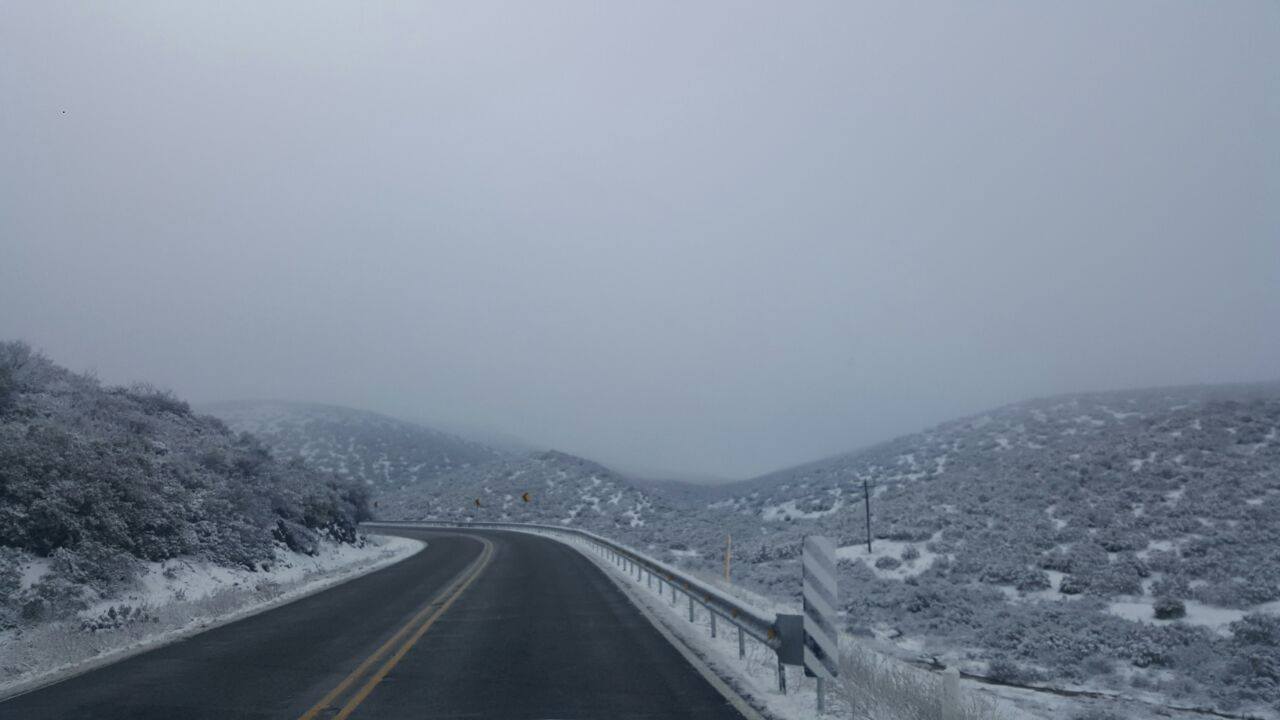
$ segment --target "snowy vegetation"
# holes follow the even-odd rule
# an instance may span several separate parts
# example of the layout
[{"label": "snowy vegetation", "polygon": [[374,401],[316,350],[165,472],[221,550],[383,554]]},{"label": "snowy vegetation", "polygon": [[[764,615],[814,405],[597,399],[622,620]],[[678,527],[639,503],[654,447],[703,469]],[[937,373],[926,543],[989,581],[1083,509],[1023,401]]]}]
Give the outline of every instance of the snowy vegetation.
[{"label": "snowy vegetation", "polygon": [[[859,452],[712,491],[696,514],[727,513],[716,533],[693,535],[671,528],[660,541],[698,549],[710,569],[727,530],[734,532],[741,581],[773,597],[794,598],[801,538],[810,532],[831,535],[839,546],[842,593],[850,632],[893,644],[903,655],[936,655],[999,681],[1033,685],[1083,686],[1183,705],[1209,705],[1221,710],[1261,713],[1280,710],[1280,636],[1274,635],[1280,605],[1280,385],[1129,392],[1054,398],[1018,404]],[[866,553],[862,499],[864,479],[872,489],[874,552]]]},{"label": "snowy vegetation", "polygon": [[450,472],[501,459],[503,454],[482,444],[472,442],[416,424],[369,412],[336,406],[281,402],[250,402],[212,404],[205,410],[226,422],[233,431],[250,433],[271,447],[277,456],[285,459],[299,457],[306,459],[310,465],[355,480],[379,491],[409,487]]},{"label": "snowy vegetation", "polygon": [[467,469],[379,497],[380,518],[511,521],[568,525],[616,534],[619,529],[642,528],[653,522],[662,527],[683,521],[684,517],[671,503],[647,493],[622,476],[594,462],[556,451],[549,451],[523,458],[507,460]]},{"label": "snowy vegetation", "polygon": [[313,469],[300,462],[279,462],[252,436],[233,434],[220,420],[193,414],[185,402],[148,386],[104,387],[92,377],[67,371],[20,343],[0,343],[0,632],[29,632],[45,622],[84,623],[87,632],[105,623],[134,623],[134,611],[101,618],[90,609],[137,589],[148,565],[181,560],[260,573],[271,569],[283,554],[316,556],[324,543],[358,543],[357,523],[368,515],[367,491],[358,484]]},{"label": "snowy vegetation", "polygon": [[[1166,705],[1213,707],[1223,712],[1280,717],[1280,638],[1275,632],[1280,606],[1280,384],[1166,389],[1057,397],[1016,404],[859,451],[747,481],[712,488],[636,482],[588,460],[554,452],[477,464],[408,484],[377,496],[380,518],[509,520],[570,525],[598,532],[707,577],[720,574],[727,536],[733,536],[735,584],[785,604],[798,604],[800,547],[804,534],[826,534],[837,540],[846,631],[905,658],[935,658],[1006,684],[1092,689]],[[863,498],[864,480],[872,493],[872,551],[867,553]]]},{"label": "snowy vegetation", "polygon": [[[659,489],[628,480],[593,463],[556,453],[454,473],[426,487],[385,497],[382,517],[514,520],[563,523],[596,531],[703,574],[720,573],[726,535],[733,535],[735,582],[782,602],[798,603],[800,549],[804,534],[826,534],[837,540],[847,631],[904,657],[933,657],[1003,683],[1088,688],[1175,705],[1213,706],[1221,711],[1277,715],[1280,710],[1280,639],[1273,634],[1280,603],[1280,384],[1123,392],[1052,398],[1014,405],[861,451],[748,481],[712,488]],[[873,550],[866,553],[862,481],[871,489]],[[520,502],[524,490],[532,491],[533,503]]]},{"label": "snowy vegetation", "polygon": [[[744,578],[782,595],[796,593],[792,567],[800,540],[806,533],[830,533],[842,547],[841,580],[851,629],[923,652],[949,656],[1007,683],[1088,684],[1113,691],[1148,692],[1175,703],[1209,703],[1224,710],[1280,708],[1280,643],[1268,642],[1280,594],[1280,385],[1116,393],[1029,402],[949,424],[867,450],[721,490],[708,503],[754,520],[776,516],[751,552]],[[864,478],[873,487],[873,554],[867,555],[860,497]]]}]

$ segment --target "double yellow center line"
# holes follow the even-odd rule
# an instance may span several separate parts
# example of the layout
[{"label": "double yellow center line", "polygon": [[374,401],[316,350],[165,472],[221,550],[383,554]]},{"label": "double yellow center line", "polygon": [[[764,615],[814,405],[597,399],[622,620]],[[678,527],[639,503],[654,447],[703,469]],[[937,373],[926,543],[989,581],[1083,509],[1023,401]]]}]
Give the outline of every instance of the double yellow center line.
[{"label": "double yellow center line", "polygon": [[[332,716],[333,720],[346,720],[428,630],[450,607],[482,572],[493,558],[494,546],[488,539],[478,538],[484,546],[480,556],[456,579],[403,626],[385,643],[366,659],[318,702],[300,716],[299,720],[315,720],[322,712],[338,707],[338,701],[362,680],[365,680],[346,700],[336,714]],[[394,648],[394,652],[370,675],[365,675]]]}]

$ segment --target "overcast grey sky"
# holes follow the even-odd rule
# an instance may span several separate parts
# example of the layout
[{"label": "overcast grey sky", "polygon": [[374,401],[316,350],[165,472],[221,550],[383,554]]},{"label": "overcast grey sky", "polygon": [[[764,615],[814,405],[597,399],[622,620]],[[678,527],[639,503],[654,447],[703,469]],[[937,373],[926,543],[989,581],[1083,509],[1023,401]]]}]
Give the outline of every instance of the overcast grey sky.
[{"label": "overcast grey sky", "polygon": [[1006,402],[1062,391],[1280,378],[1280,5],[1274,2],[720,3],[127,2],[94,3],[0,0],[0,337],[25,339],[75,370],[94,369],[107,382],[147,379],[197,401],[266,397],[349,404],[415,419],[492,428],[629,469],[738,478],[843,451]]}]

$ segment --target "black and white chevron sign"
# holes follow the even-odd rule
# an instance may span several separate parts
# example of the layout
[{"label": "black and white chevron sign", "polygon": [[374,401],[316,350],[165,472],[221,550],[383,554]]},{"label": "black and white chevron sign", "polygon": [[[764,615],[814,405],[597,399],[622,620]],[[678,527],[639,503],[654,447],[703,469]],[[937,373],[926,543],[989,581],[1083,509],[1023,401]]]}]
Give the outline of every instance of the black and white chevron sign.
[{"label": "black and white chevron sign", "polygon": [[806,674],[823,679],[833,679],[837,674],[838,650],[838,635],[836,627],[838,597],[837,593],[835,548],[830,539],[820,536],[806,536],[803,548],[803,594],[804,666]]}]

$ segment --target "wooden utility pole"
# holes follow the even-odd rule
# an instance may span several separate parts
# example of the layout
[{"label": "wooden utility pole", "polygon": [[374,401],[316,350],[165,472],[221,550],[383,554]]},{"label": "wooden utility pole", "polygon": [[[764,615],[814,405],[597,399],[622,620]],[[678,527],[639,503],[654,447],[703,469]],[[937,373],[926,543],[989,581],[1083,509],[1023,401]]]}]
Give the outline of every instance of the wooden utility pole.
[{"label": "wooden utility pole", "polygon": [[731,538],[731,534],[727,534],[726,539],[726,547],[724,559],[724,574],[726,583],[731,582],[731,551],[732,545]]},{"label": "wooden utility pole", "polygon": [[864,494],[866,518],[866,534],[868,552],[869,556],[872,552],[871,518],[870,505],[869,486],[868,482],[864,477]]}]

